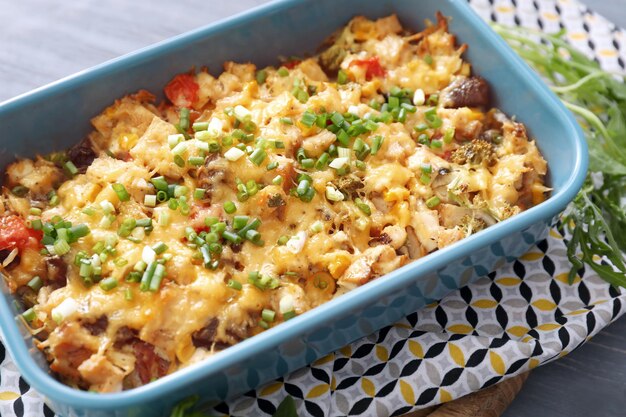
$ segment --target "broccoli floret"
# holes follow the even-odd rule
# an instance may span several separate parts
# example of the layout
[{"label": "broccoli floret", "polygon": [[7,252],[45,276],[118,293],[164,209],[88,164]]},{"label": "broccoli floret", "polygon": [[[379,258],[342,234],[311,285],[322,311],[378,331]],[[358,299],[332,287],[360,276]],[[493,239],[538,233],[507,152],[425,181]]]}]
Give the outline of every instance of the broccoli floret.
[{"label": "broccoli floret", "polygon": [[472,141],[462,145],[452,153],[451,160],[453,163],[462,164],[478,165],[485,164],[489,166],[493,165],[496,161],[496,157],[493,144],[487,141],[480,139],[473,139]]}]

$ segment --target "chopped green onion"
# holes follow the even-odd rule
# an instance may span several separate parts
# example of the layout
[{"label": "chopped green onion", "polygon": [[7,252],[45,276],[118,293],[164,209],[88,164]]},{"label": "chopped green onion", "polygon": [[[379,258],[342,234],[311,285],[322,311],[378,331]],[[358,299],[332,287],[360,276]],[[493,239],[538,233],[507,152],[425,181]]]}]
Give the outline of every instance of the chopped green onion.
[{"label": "chopped green onion", "polygon": [[266,158],[267,154],[263,149],[257,148],[252,153],[249,157],[250,161],[254,163],[255,165],[260,166],[264,159]]},{"label": "chopped green onion", "polygon": [[334,202],[343,201],[345,197],[341,192],[329,184],[326,188],[325,194],[327,199]]},{"label": "chopped green onion", "polygon": [[237,234],[229,231],[225,231],[222,233],[222,237],[228,241],[234,244],[238,244],[242,242],[242,237]]},{"label": "chopped green onion", "polygon": [[440,140],[432,140],[430,145],[432,149],[433,148],[441,148],[443,144],[444,143]]},{"label": "chopped green onion", "polygon": [[196,132],[201,131],[205,131],[208,129],[209,123],[207,122],[194,122],[192,126],[192,129]]},{"label": "chopped green onion", "polygon": [[330,158],[330,156],[327,152],[323,152],[320,156],[315,163],[315,169],[322,170],[326,167]]},{"label": "chopped green onion", "polygon": [[149,291],[154,292],[158,291],[161,285],[162,280],[165,276],[166,270],[165,266],[161,264],[157,264],[153,275],[150,281],[149,287]]},{"label": "chopped green onion", "polygon": [[289,75],[289,70],[286,68],[281,66],[277,71],[277,74],[282,77],[285,77]]},{"label": "chopped green onion", "polygon": [[355,201],[355,205],[365,214],[369,216],[370,214],[371,216],[371,209],[369,205],[363,202],[360,198],[357,198],[353,201]]},{"label": "chopped green onion", "polygon": [[258,322],[259,326],[266,330],[269,329],[269,325],[266,321],[262,320]]},{"label": "chopped green onion", "polygon": [[189,121],[190,111],[190,110],[184,107],[180,109],[179,118],[179,126],[183,131],[187,131],[189,128],[190,119]]},{"label": "chopped green onion", "polygon": [[209,250],[213,253],[219,254],[220,253],[223,251],[223,246],[219,243],[215,242],[210,244],[209,245]]},{"label": "chopped green onion", "polygon": [[73,177],[74,176],[78,173],[78,169],[77,168],[72,161],[67,161],[63,166],[65,172],[69,177]]},{"label": "chopped green onion", "polygon": [[338,72],[337,77],[337,83],[341,85],[346,84],[348,80],[347,73],[344,71],[340,69]]},{"label": "chopped green onion", "polygon": [[424,62],[428,65],[432,65],[433,61],[433,59],[431,55],[428,54],[423,57]]},{"label": "chopped green onion", "polygon": [[143,273],[140,284],[140,290],[142,291],[146,291],[150,288],[150,284],[153,277],[158,264],[155,262],[151,262]]},{"label": "chopped green onion", "polygon": [[171,134],[173,135],[168,135],[168,144],[170,149],[174,149],[177,145],[185,140],[185,138],[183,134]]},{"label": "chopped green onion", "polygon": [[380,149],[384,141],[384,137],[380,135],[378,135],[373,138],[371,152],[370,150],[371,155],[376,155]]},{"label": "chopped green onion", "polygon": [[84,215],[93,216],[96,212],[96,211],[93,207],[89,206],[83,208],[82,213],[86,214]]},{"label": "chopped green onion", "polygon": [[432,173],[432,165],[430,164],[422,164],[421,167],[421,171],[426,174],[428,174]]},{"label": "chopped green onion", "polygon": [[451,143],[454,138],[455,134],[455,128],[453,127],[446,129],[446,130],[443,137],[443,142],[447,144]]},{"label": "chopped green onion", "polygon": [[312,224],[310,228],[312,232],[317,233],[321,232],[323,229],[324,225],[322,221],[318,220]]},{"label": "chopped green onion", "polygon": [[217,222],[210,226],[212,232],[219,233],[217,234],[222,234],[226,229],[226,223],[222,222]]},{"label": "chopped green onion", "polygon": [[227,286],[232,289],[239,291],[242,289],[242,284],[239,282],[235,280],[231,279],[228,280]]},{"label": "chopped green onion", "polygon": [[42,219],[34,219],[30,221],[30,227],[34,230],[42,230],[43,228],[43,224],[41,220]]},{"label": "chopped green onion", "polygon": [[292,310],[287,312],[286,312],[282,314],[283,316],[283,320],[286,321],[291,319],[296,316],[296,312]]},{"label": "chopped green onion", "polygon": [[276,313],[272,310],[268,309],[263,309],[262,312],[261,316],[264,321],[268,323],[274,322]]},{"label": "chopped green onion", "polygon": [[420,182],[421,182],[426,185],[430,184],[431,178],[429,174],[422,174],[420,177]]},{"label": "chopped green onion", "polygon": [[272,179],[272,183],[275,185],[279,185],[282,184],[283,181],[283,177],[280,175],[278,175]]},{"label": "chopped green onion", "polygon": [[158,242],[152,246],[152,250],[158,255],[162,254],[164,252],[168,249],[168,246],[166,244],[162,242]]},{"label": "chopped green onion", "polygon": [[159,190],[167,192],[168,188],[168,184],[166,180],[165,180],[163,176],[159,176],[151,179],[151,182],[157,190]]},{"label": "chopped green onion", "polygon": [[244,215],[237,215],[239,216],[234,216],[233,221],[233,229],[238,230],[243,229],[241,228],[245,227],[249,220],[249,217]]},{"label": "chopped green onion", "polygon": [[287,244],[286,243],[289,241],[290,238],[288,236],[284,235],[281,235],[277,241],[277,244],[282,246]]},{"label": "chopped green onion", "polygon": [[224,211],[228,214],[231,214],[235,212],[237,209],[236,205],[231,201],[228,201],[223,204]]},{"label": "chopped green onion", "polygon": [[308,127],[312,127],[315,123],[317,118],[317,115],[307,110],[303,114],[300,121],[302,124]]},{"label": "chopped green onion", "polygon": [[105,291],[109,291],[117,287],[118,286],[118,282],[116,278],[110,277],[104,279],[100,281],[99,285],[101,289]]},{"label": "chopped green onion", "polygon": [[268,171],[276,169],[279,165],[280,164],[276,161],[269,163],[266,167],[266,168]]},{"label": "chopped green onion", "polygon": [[303,104],[307,102],[310,96],[309,95],[306,91],[298,87],[296,87],[291,92],[294,97]]},{"label": "chopped green onion", "polygon": [[229,149],[224,153],[224,157],[228,160],[233,162],[236,161],[246,154],[245,153],[245,152],[235,147]]},{"label": "chopped green onion", "polygon": [[201,166],[204,162],[205,158],[204,158],[200,156],[190,156],[187,161],[190,164],[188,165],[197,166]]},{"label": "chopped green onion", "polygon": [[257,71],[255,76],[256,80],[259,85],[264,84],[267,78],[267,71],[264,69],[262,69]]},{"label": "chopped green onion", "polygon": [[22,313],[22,317],[29,323],[30,323],[36,318],[36,314],[33,308],[28,308],[30,309],[26,310]]},{"label": "chopped green onion", "polygon": [[310,182],[307,180],[303,180],[301,181],[300,181],[297,187],[296,191],[298,195],[299,196],[303,196],[307,193],[310,188]]},{"label": "chopped green onion", "polygon": [[219,222],[219,218],[214,216],[209,216],[204,219],[204,222],[206,226],[210,227]]},{"label": "chopped green onion", "polygon": [[282,117],[279,119],[282,124],[291,125],[293,125],[293,120],[291,118],[287,117]]},{"label": "chopped green onion", "polygon": [[26,285],[34,291],[37,292],[43,287],[43,280],[38,276],[34,276]]},{"label": "chopped green onion", "polygon": [[53,246],[55,254],[60,256],[64,255],[70,251],[70,246],[68,242],[64,240],[60,239],[59,239],[55,241]]},{"label": "chopped green onion", "polygon": [[196,188],[194,191],[193,196],[195,200],[200,200],[204,198],[205,196],[206,190],[202,188]]},{"label": "chopped green onion", "polygon": [[440,200],[439,197],[435,196],[433,196],[426,201],[426,206],[429,208],[433,208],[439,205],[440,204]]},{"label": "chopped green onion", "polygon": [[133,299],[133,293],[131,288],[129,287],[128,286],[125,290],[124,294],[125,300],[130,301],[134,300]]},{"label": "chopped green onion", "polygon": [[315,164],[315,159],[310,158],[306,158],[302,160],[301,159],[300,163],[303,168],[308,169],[313,168]]},{"label": "chopped green onion", "polygon": [[427,133],[423,133],[419,135],[417,139],[418,143],[428,146],[430,145],[430,138]]},{"label": "chopped green onion", "polygon": [[155,207],[157,203],[157,196],[155,195],[150,195],[148,194],[144,196],[144,205],[145,205],[149,207]]}]

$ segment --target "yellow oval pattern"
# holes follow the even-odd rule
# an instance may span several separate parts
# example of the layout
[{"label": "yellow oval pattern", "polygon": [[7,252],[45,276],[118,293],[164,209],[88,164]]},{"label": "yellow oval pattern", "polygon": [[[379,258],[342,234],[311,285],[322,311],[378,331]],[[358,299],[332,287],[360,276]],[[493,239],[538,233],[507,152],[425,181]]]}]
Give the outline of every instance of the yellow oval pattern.
[{"label": "yellow oval pattern", "polygon": [[400,379],[399,384],[401,392],[401,393],[405,401],[410,405],[414,405],[415,403],[415,394],[410,384]]},{"label": "yellow oval pattern", "polygon": [[19,394],[15,392],[9,391],[2,391],[4,392],[0,392],[0,401],[12,401],[18,398],[19,396]]},{"label": "yellow oval pattern", "polygon": [[534,328],[541,331],[549,331],[557,329],[561,327],[562,326],[556,323],[546,323],[544,324],[538,325],[538,326]]},{"label": "yellow oval pattern", "polygon": [[328,384],[320,384],[315,386],[308,392],[307,397],[308,398],[314,398],[323,395],[328,392],[330,388]]},{"label": "yellow oval pattern", "polygon": [[275,382],[267,385],[261,389],[261,395],[265,396],[266,395],[270,395],[274,393],[280,389],[283,386],[282,382]]},{"label": "yellow oval pattern", "polygon": [[508,286],[516,286],[520,284],[522,282],[521,279],[514,277],[502,277],[504,278],[497,279],[496,282],[501,285]]},{"label": "yellow oval pattern", "polygon": [[541,259],[544,255],[543,253],[539,252],[530,252],[521,256],[521,259],[527,261],[535,261]]},{"label": "yellow oval pattern", "polygon": [[376,348],[376,355],[379,360],[383,362],[384,362],[388,361],[389,355],[388,351],[385,347],[381,345],[377,345]]},{"label": "yellow oval pattern", "polygon": [[423,349],[421,345],[417,342],[413,340],[409,340],[408,343],[409,348],[412,353],[417,357],[421,359],[423,359],[424,355]]},{"label": "yellow oval pattern", "polygon": [[461,348],[458,346],[452,343],[448,343],[448,347],[449,351],[451,357],[455,363],[462,367],[465,367],[465,359],[464,354]]},{"label": "yellow oval pattern", "polygon": [[494,300],[484,299],[480,299],[482,300],[477,300],[471,304],[474,307],[484,309],[494,308],[497,306],[497,302]]},{"label": "yellow oval pattern", "polygon": [[440,389],[439,391],[440,397],[441,404],[442,403],[448,402],[452,400],[452,395],[447,391],[441,388]]},{"label": "yellow oval pattern", "polygon": [[376,389],[374,383],[368,379],[364,377],[363,377],[361,381],[361,386],[365,394],[366,394],[371,397],[374,397]]},{"label": "yellow oval pattern", "polygon": [[495,352],[491,351],[489,352],[490,362],[492,366],[492,367],[496,373],[500,375],[504,375],[505,371],[505,365],[503,360],[501,356]]},{"label": "yellow oval pattern", "polygon": [[508,329],[507,328],[507,332],[517,337],[521,337],[525,335],[530,329],[526,327],[522,326],[513,326]]},{"label": "yellow oval pattern", "polygon": [[330,354],[325,356],[321,358],[314,362],[313,361],[313,365],[319,366],[325,364],[334,360],[335,358],[334,352]]},{"label": "yellow oval pattern", "polygon": [[540,299],[533,302],[532,305],[537,308],[543,311],[551,311],[556,309],[557,305],[553,302],[550,301],[546,299]]},{"label": "yellow oval pattern", "polygon": [[468,325],[461,324],[457,324],[455,325],[449,326],[446,330],[452,333],[459,334],[468,334],[472,332],[474,328]]}]

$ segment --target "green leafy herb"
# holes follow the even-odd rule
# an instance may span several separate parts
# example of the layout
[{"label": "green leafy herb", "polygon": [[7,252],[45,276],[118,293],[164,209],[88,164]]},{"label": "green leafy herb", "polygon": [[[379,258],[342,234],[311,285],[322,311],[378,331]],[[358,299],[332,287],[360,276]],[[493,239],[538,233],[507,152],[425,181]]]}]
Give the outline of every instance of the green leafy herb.
[{"label": "green leafy herb", "polygon": [[622,253],[626,250],[626,206],[622,203],[626,197],[626,87],[624,75],[603,71],[597,63],[584,55],[566,42],[563,37],[564,31],[551,35],[528,29],[507,27],[495,24],[494,28],[526,62],[538,72],[548,82],[567,108],[575,114],[585,134],[590,154],[590,168],[584,186],[563,214],[562,223],[571,236],[567,244],[567,254],[572,266],[568,279],[572,282],[585,263],[611,285],[626,287],[626,267]]}]

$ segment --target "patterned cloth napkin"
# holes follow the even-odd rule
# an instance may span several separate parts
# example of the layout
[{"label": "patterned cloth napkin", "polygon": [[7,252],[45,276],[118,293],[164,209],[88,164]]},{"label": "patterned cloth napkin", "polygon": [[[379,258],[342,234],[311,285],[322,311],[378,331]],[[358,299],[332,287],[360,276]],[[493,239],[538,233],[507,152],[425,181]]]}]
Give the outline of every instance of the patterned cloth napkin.
[{"label": "patterned cloth napkin", "polygon": [[[309,366],[214,408],[213,414],[234,416],[271,415],[284,397],[289,394],[297,401],[300,416],[334,416],[361,415],[386,417],[400,415],[412,410],[452,400],[565,355],[579,346],[626,311],[626,293],[612,288],[587,269],[571,286],[566,280],[569,269],[564,239],[554,228],[547,239],[540,242],[520,259],[402,320],[317,361]],[[553,33],[565,27],[568,40],[584,52],[597,58],[606,70],[623,71],[626,49],[619,49],[626,39],[625,32],[573,0],[470,0],[471,5],[483,18],[511,25],[520,25]],[[55,416],[36,391],[29,388],[0,343],[0,415],[4,417]]]}]

